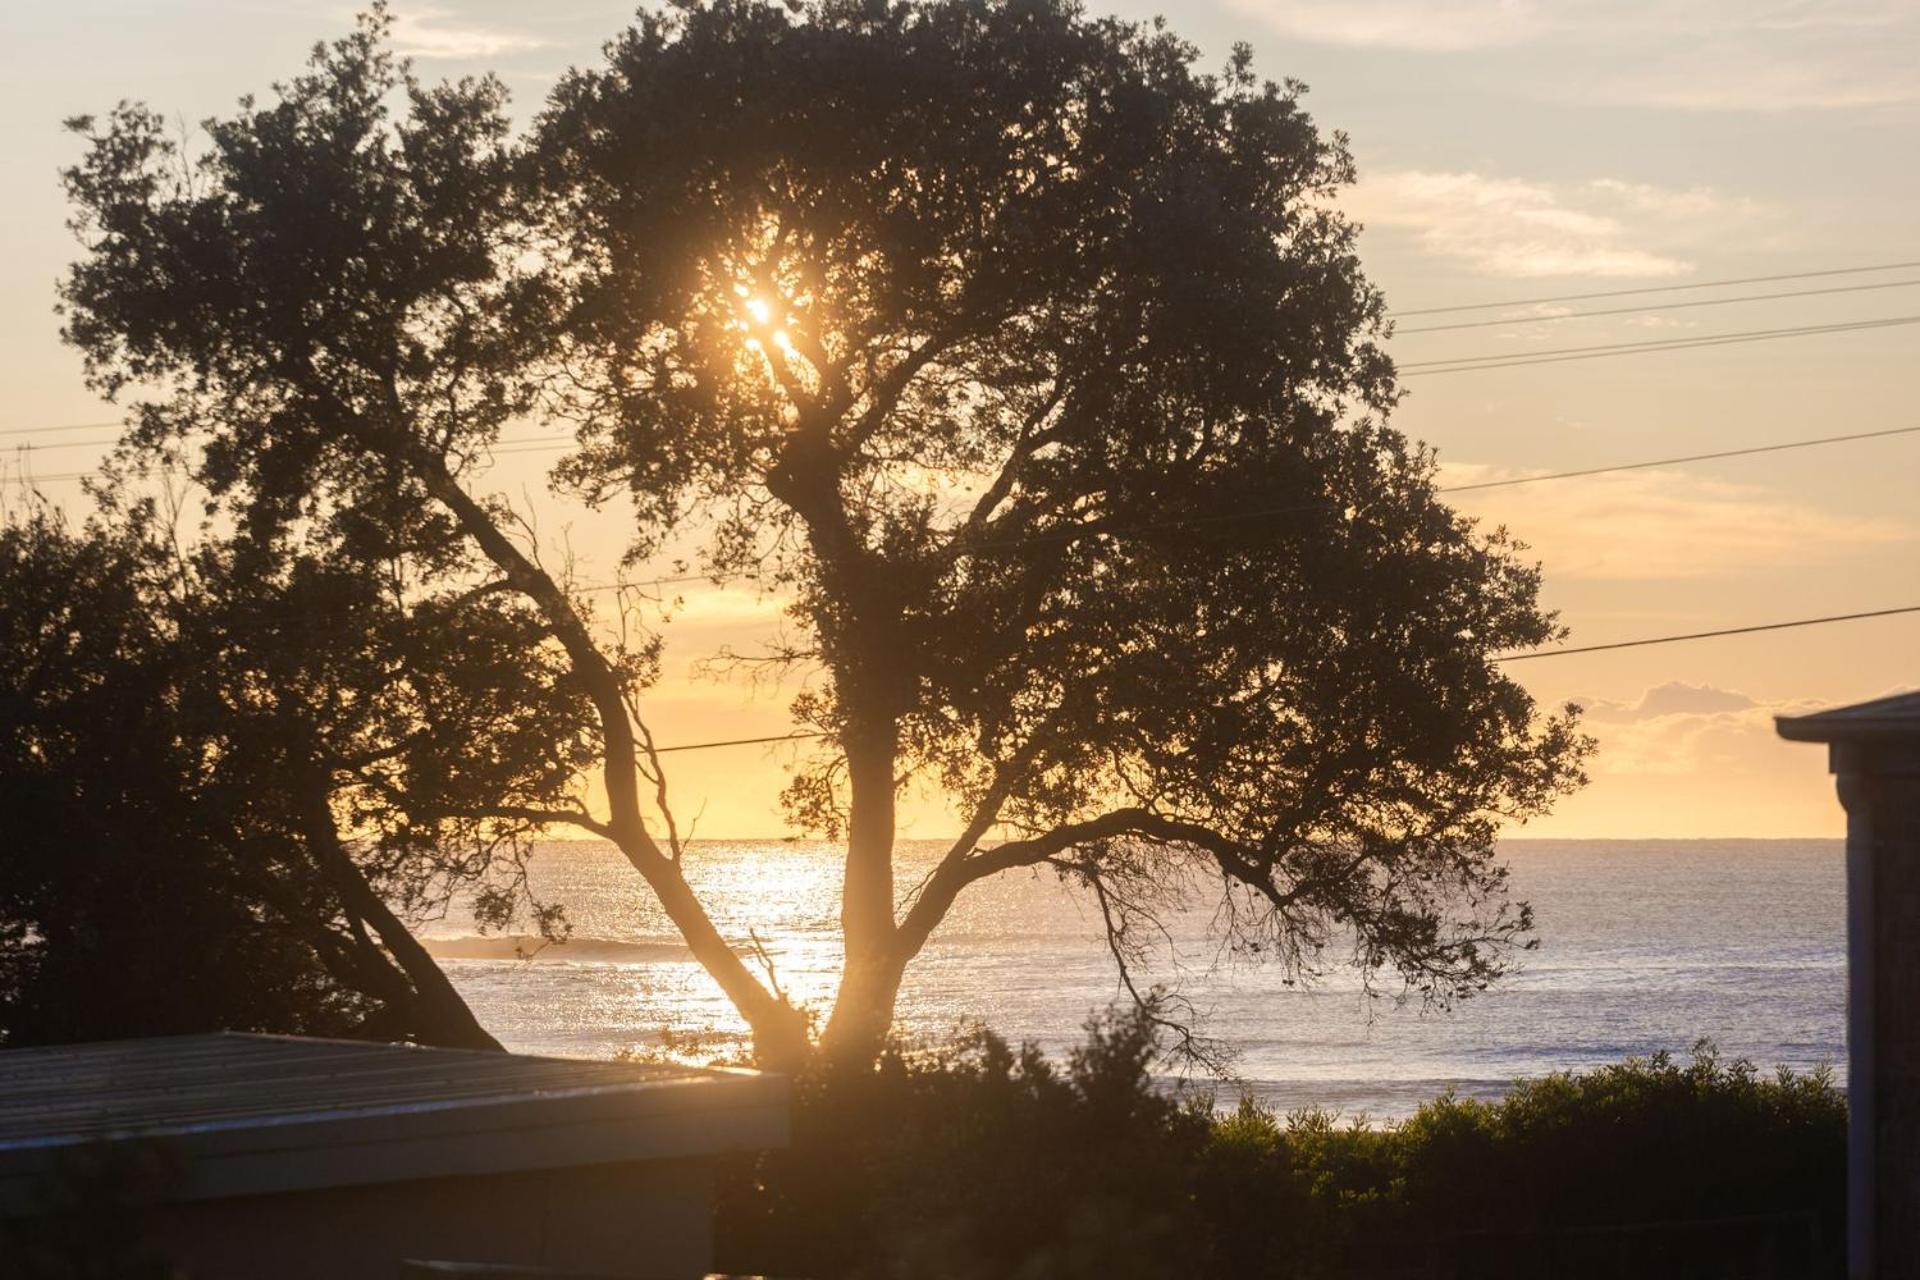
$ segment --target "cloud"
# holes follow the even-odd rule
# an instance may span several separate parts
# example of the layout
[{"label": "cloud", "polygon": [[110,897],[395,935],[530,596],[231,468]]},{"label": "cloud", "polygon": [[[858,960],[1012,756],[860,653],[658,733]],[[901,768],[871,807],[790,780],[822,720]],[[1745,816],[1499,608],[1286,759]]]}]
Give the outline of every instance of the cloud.
[{"label": "cloud", "polygon": [[1837,802],[1823,752],[1779,738],[1774,717],[1819,710],[1825,703],[1753,695],[1716,686],[1672,683],[1646,689],[1638,698],[1616,703],[1575,698],[1589,708],[1582,725],[1597,739],[1598,749],[1588,769],[1592,784],[1556,806],[1553,815],[1514,834],[1584,838],[1674,838],[1834,836],[1844,831],[1844,812]]},{"label": "cloud", "polygon": [[1814,710],[1818,704],[1803,701],[1761,700],[1733,690],[1673,683],[1647,689],[1635,705],[1590,702],[1584,724],[1598,742],[1589,770],[1593,785],[1562,815],[1573,825],[1595,826],[1597,834],[1737,835],[1760,836],[1796,835],[1835,830],[1842,820],[1822,761],[1778,736],[1774,717]]},{"label": "cloud", "polygon": [[[1920,76],[1895,64],[1886,49],[1782,52],[1733,41],[1706,48],[1689,61],[1669,53],[1652,57],[1628,70],[1580,76],[1562,85],[1562,95],[1609,105],[1641,105],[1691,111],[1775,113],[1806,110],[1823,111],[1886,107],[1920,102]],[[1896,42],[1909,60],[1920,60],[1920,39],[1910,34]]]},{"label": "cloud", "polygon": [[1591,772],[1596,779],[1622,775],[1683,776],[1732,771],[1736,763],[1751,757],[1757,748],[1777,750],[1777,735],[1774,731],[1771,710],[1754,707],[1743,712],[1658,717],[1600,731],[1600,749]]},{"label": "cloud", "polygon": [[[1816,564],[1913,540],[1920,531],[1907,523],[1822,510],[1762,487],[1715,480],[1673,471],[1648,470],[1458,495],[1456,504],[1488,523],[1504,524],[1529,545],[1551,580],[1619,581],[1683,580]],[[1512,477],[1527,473],[1457,464],[1444,468],[1444,483],[1454,484]]]},{"label": "cloud", "polygon": [[679,587],[666,596],[660,610],[666,620],[683,628],[724,627],[778,623],[792,603],[791,597],[783,593],[764,592],[750,585],[716,585],[701,583]]},{"label": "cloud", "polygon": [[1673,189],[1609,178],[1592,179],[1587,185],[1590,191],[1613,198],[1629,208],[1668,219],[1694,219],[1723,216],[1728,210],[1730,203],[1707,188]]},{"label": "cloud", "polygon": [[[1804,753],[1795,752],[1779,738],[1773,717],[1814,710],[1814,704],[1798,702],[1760,702],[1733,692],[1702,687],[1668,686],[1687,690],[1679,702],[1697,701],[1697,709],[1643,710],[1662,689],[1649,690],[1638,707],[1624,719],[1610,718],[1596,706],[1587,719],[1600,745],[1591,773],[1599,786],[1609,777],[1745,777],[1787,769],[1804,770],[1814,782],[1825,785],[1818,771],[1805,769]],[[1723,695],[1730,704],[1714,710],[1709,704],[1713,694]]]},{"label": "cloud", "polygon": [[1627,723],[1674,715],[1714,715],[1751,710],[1761,704],[1744,693],[1705,686],[1671,682],[1647,690],[1636,704],[1626,704],[1599,700],[1575,699],[1585,707],[1588,721],[1602,723]]},{"label": "cloud", "polygon": [[1703,111],[1770,111],[1862,108],[1919,101],[1920,9],[1908,0],[1229,0],[1235,9],[1292,38],[1330,45],[1438,54],[1520,50],[1528,60],[1495,81],[1533,95]]},{"label": "cloud", "polygon": [[[1779,738],[1774,717],[1822,710],[1826,704],[1807,700],[1761,700],[1737,691],[1675,682],[1647,689],[1636,705],[1574,699],[1587,707],[1584,722],[1601,743],[1593,776],[1736,776],[1804,768],[1806,754]],[[1808,771],[1815,780],[1825,781],[1820,773]]]},{"label": "cloud", "polygon": [[406,56],[429,60],[461,60],[489,58],[543,47],[547,42],[530,34],[490,27],[458,23],[452,11],[433,7],[422,7],[395,13],[393,25],[393,41],[396,51]]},{"label": "cloud", "polygon": [[1424,52],[1452,52],[1521,42],[1538,36],[1545,27],[1541,6],[1531,0],[1299,0],[1231,0],[1232,8],[1259,19],[1283,34],[1318,43],[1347,46],[1399,48]]},{"label": "cloud", "polygon": [[1685,248],[1765,216],[1765,209],[1751,201],[1725,197],[1708,188],[1668,189],[1610,178],[1559,184],[1462,172],[1397,170],[1364,177],[1348,196],[1347,210],[1368,227],[1409,233],[1428,253],[1465,262],[1485,273],[1510,277],[1670,278],[1691,272],[1693,264],[1679,255]]},{"label": "cloud", "polygon": [[1920,81],[1913,69],[1920,61],[1920,8],[1905,0],[1705,0],[1684,4],[1640,0],[1628,6],[1625,26],[1616,29],[1588,14],[1587,29],[1613,45],[1614,56],[1598,72],[1565,85],[1575,95],[1613,103],[1654,105],[1689,110],[1769,112],[1868,108],[1920,101]]}]

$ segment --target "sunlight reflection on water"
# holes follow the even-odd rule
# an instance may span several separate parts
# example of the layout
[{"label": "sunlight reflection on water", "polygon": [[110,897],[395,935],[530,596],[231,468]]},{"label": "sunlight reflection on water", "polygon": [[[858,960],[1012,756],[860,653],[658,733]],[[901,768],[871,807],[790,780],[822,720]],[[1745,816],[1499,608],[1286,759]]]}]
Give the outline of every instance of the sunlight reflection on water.
[{"label": "sunlight reflection on water", "polygon": [[[1517,893],[1534,902],[1542,945],[1501,988],[1445,1013],[1364,1000],[1350,974],[1337,972],[1310,991],[1284,986],[1276,970],[1238,965],[1215,969],[1205,909],[1178,918],[1179,987],[1206,1014],[1205,1031],[1239,1050],[1236,1070],[1250,1091],[1284,1107],[1310,1103],[1397,1117],[1448,1086],[1474,1096],[1496,1093],[1515,1077],[1590,1066],[1661,1049],[1684,1054],[1698,1037],[1715,1039],[1724,1055],[1805,1069],[1844,1056],[1844,881],[1838,841],[1523,841],[1506,845]],[[456,913],[424,930],[480,1019],[514,1050],[595,1056],[658,1044],[663,1033],[745,1032],[733,1010],[686,952],[632,870],[611,846],[570,842],[543,846],[532,867],[536,890],[567,907],[577,942],[516,960],[511,941],[475,941],[471,919]],[[967,894],[908,975],[899,1021],[912,1034],[938,1034],[975,1017],[1007,1035],[1060,1049],[1077,1040],[1082,1022],[1118,994],[1112,965],[1086,904],[1043,871],[991,880]],[[729,937],[758,932],[792,998],[825,1014],[838,976],[838,856],[830,846],[788,842],[700,842],[688,852],[688,874]],[[899,881],[910,886],[937,846],[908,845]],[[1177,969],[1164,954],[1153,978],[1173,979]]]}]

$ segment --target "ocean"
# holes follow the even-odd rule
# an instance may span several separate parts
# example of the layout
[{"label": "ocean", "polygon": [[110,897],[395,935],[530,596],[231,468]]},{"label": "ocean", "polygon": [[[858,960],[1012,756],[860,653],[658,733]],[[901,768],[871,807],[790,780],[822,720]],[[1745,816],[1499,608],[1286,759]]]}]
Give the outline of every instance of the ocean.
[{"label": "ocean", "polygon": [[[1517,896],[1533,903],[1540,942],[1494,990],[1442,1011],[1366,997],[1353,974],[1337,969],[1311,988],[1287,987],[1276,969],[1218,961],[1204,907],[1175,917],[1172,944],[1144,974],[1191,999],[1207,1035],[1234,1050],[1233,1078],[1217,1087],[1223,1099],[1247,1092],[1281,1109],[1312,1105],[1380,1120],[1401,1118],[1441,1091],[1494,1097],[1517,1079],[1665,1050],[1685,1058],[1699,1039],[1712,1040],[1723,1057],[1804,1070],[1844,1060],[1845,974],[1843,846],[1836,840],[1618,841],[1513,840],[1502,845]],[[597,1057],[702,1035],[722,1050],[744,1030],[723,997],[681,946],[636,874],[610,845],[573,842],[540,845],[529,867],[536,893],[567,908],[573,940],[541,949],[521,935],[481,936],[458,907],[421,931],[482,1022],[512,1050]],[[1009,875],[973,888],[908,973],[898,1023],[911,1034],[938,1035],[976,1018],[1005,1035],[1060,1051],[1078,1040],[1087,1017],[1121,995],[1091,904],[1046,872]],[[758,936],[790,997],[825,1012],[838,970],[836,852],[831,846],[802,842],[697,842],[687,850],[687,872],[730,937]],[[939,846],[905,845],[900,880],[908,885]]]}]

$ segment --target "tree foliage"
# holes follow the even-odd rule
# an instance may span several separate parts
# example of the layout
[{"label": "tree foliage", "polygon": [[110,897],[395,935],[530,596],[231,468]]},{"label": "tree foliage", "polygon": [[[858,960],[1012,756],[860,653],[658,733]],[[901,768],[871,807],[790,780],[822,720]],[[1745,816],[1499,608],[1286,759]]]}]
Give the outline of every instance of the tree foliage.
[{"label": "tree foliage", "polygon": [[10,1045],[221,1027],[340,1033],[366,1016],[367,1002],[327,981],[316,953],[258,920],[259,850],[245,848],[211,816],[213,787],[194,786],[193,745],[168,720],[163,678],[172,656],[149,620],[142,578],[153,570],[144,547],[121,540],[80,541],[41,521],[0,533],[0,626],[9,658],[0,688],[0,815],[7,855],[0,865],[0,1039]]},{"label": "tree foliage", "polygon": [[[587,741],[607,799],[473,806],[475,821],[569,823],[617,842],[770,1053],[795,1052],[805,1021],[716,928],[680,872],[681,845],[641,711],[656,646],[591,607],[484,482],[486,450],[517,416],[546,415],[575,425],[579,445],[553,483],[632,512],[636,557],[676,537],[701,539],[708,569],[790,591],[798,643],[768,656],[819,676],[793,710],[825,743],[787,792],[796,822],[845,838],[845,976],[825,1039],[856,1059],[878,1050],[904,970],[966,886],[1010,868],[1048,865],[1088,887],[1127,971],[1172,883],[1210,877],[1230,943],[1311,976],[1350,938],[1354,963],[1441,1001],[1484,988],[1530,928],[1491,849],[1494,832],[1577,784],[1585,745],[1568,715],[1544,715],[1494,659],[1559,634],[1537,602],[1538,575],[1501,531],[1479,531],[1435,497],[1432,456],[1385,425],[1398,391],[1379,343],[1387,322],[1336,202],[1353,164],[1301,109],[1299,85],[1261,82],[1244,49],[1216,76],[1164,28],[1088,18],[1067,0],[722,1],[643,15],[596,67],[566,76],[527,138],[512,135],[495,80],[426,87],[385,53],[381,10],[273,96],[207,126],[205,149],[187,155],[142,107],[81,125],[90,147],[67,179],[89,252],[67,280],[68,330],[102,389],[141,396],[134,448],[181,451],[252,542],[430,600],[495,586],[519,607],[530,661],[556,663],[552,679],[509,700],[590,729],[556,747],[556,765]],[[928,881],[903,893],[894,876],[895,808],[904,786],[940,786],[963,808],[962,833]]]},{"label": "tree foliage", "polygon": [[1396,1124],[1309,1110],[1282,1115],[1250,1099],[1221,1113],[1205,1093],[1171,1097],[1152,1076],[1157,1028],[1136,1009],[1094,1021],[1064,1065],[980,1030],[926,1046],[892,1045],[867,1072],[814,1071],[798,1081],[792,1146],[732,1162],[722,1172],[717,1218],[718,1264],[742,1273],[872,1277],[1271,1277],[1289,1280],[1554,1276],[1740,1278],[1758,1275],[1837,1276],[1844,1270],[1845,1101],[1828,1072],[1763,1074],[1702,1044],[1685,1064],[1665,1054],[1520,1082],[1491,1102],[1440,1096]]},{"label": "tree foliage", "polygon": [[41,510],[0,528],[0,624],[10,658],[0,689],[0,825],[9,854],[0,870],[0,1033],[10,1044],[225,1029],[368,1035],[471,1047],[496,1047],[406,925],[439,912],[455,892],[479,895],[483,918],[528,905],[520,831],[460,816],[472,799],[537,797],[572,784],[575,760],[554,749],[580,727],[527,709],[569,705],[540,687],[554,675],[520,613],[485,599],[399,608],[377,580],[309,560],[265,561],[231,540],[184,557],[161,535],[150,507],[114,507],[77,533]]}]

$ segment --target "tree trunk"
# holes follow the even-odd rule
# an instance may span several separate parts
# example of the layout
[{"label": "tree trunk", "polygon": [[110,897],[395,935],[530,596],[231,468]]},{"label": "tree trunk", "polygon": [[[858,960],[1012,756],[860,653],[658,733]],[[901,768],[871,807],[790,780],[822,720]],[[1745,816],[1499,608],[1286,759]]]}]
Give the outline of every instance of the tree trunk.
[{"label": "tree trunk", "polygon": [[879,1052],[891,1025],[894,1003],[903,970],[894,915],[894,845],[896,830],[896,788],[894,772],[898,750],[898,723],[866,684],[877,674],[870,663],[856,678],[846,678],[843,696],[851,705],[845,743],[849,774],[849,822],[841,917],[844,960],[842,980],[822,1043],[832,1058],[846,1064],[870,1062]]},{"label": "tree trunk", "polygon": [[497,525],[484,504],[465,491],[440,459],[420,452],[411,458],[428,489],[451,512],[489,560],[505,574],[510,584],[541,608],[596,712],[603,737],[602,772],[610,815],[605,831],[647,883],[697,959],[753,1029],[756,1056],[766,1065],[789,1070],[804,1063],[808,1049],[805,1016],[759,982],[723,936],[682,875],[678,863],[663,852],[646,830],[639,799],[640,753],[620,678],[562,588]]},{"label": "tree trunk", "polygon": [[804,1070],[814,1057],[814,1047],[810,1038],[808,1020],[804,1012],[784,1004],[779,1004],[763,1012],[759,1017],[750,1020],[753,1059],[756,1066],[765,1070],[794,1073]]},{"label": "tree trunk", "polygon": [[301,788],[302,819],[309,850],[324,875],[331,881],[347,910],[372,926],[384,949],[405,976],[412,993],[405,1020],[413,1034],[423,1043],[444,1047],[501,1051],[504,1047],[485,1030],[428,951],[371,887],[339,839],[323,782]]},{"label": "tree trunk", "polygon": [[821,1049],[828,1060],[839,1067],[862,1068],[870,1066],[884,1048],[892,1026],[906,958],[893,953],[854,958],[849,947],[849,957],[829,1022],[822,1038]]},{"label": "tree trunk", "polygon": [[806,1016],[760,983],[711,920],[675,862],[665,857],[646,838],[636,838],[629,829],[615,828],[615,842],[646,881],[695,958],[719,986],[752,1030],[756,1062],[770,1069],[793,1070],[804,1064],[809,1052]]}]

